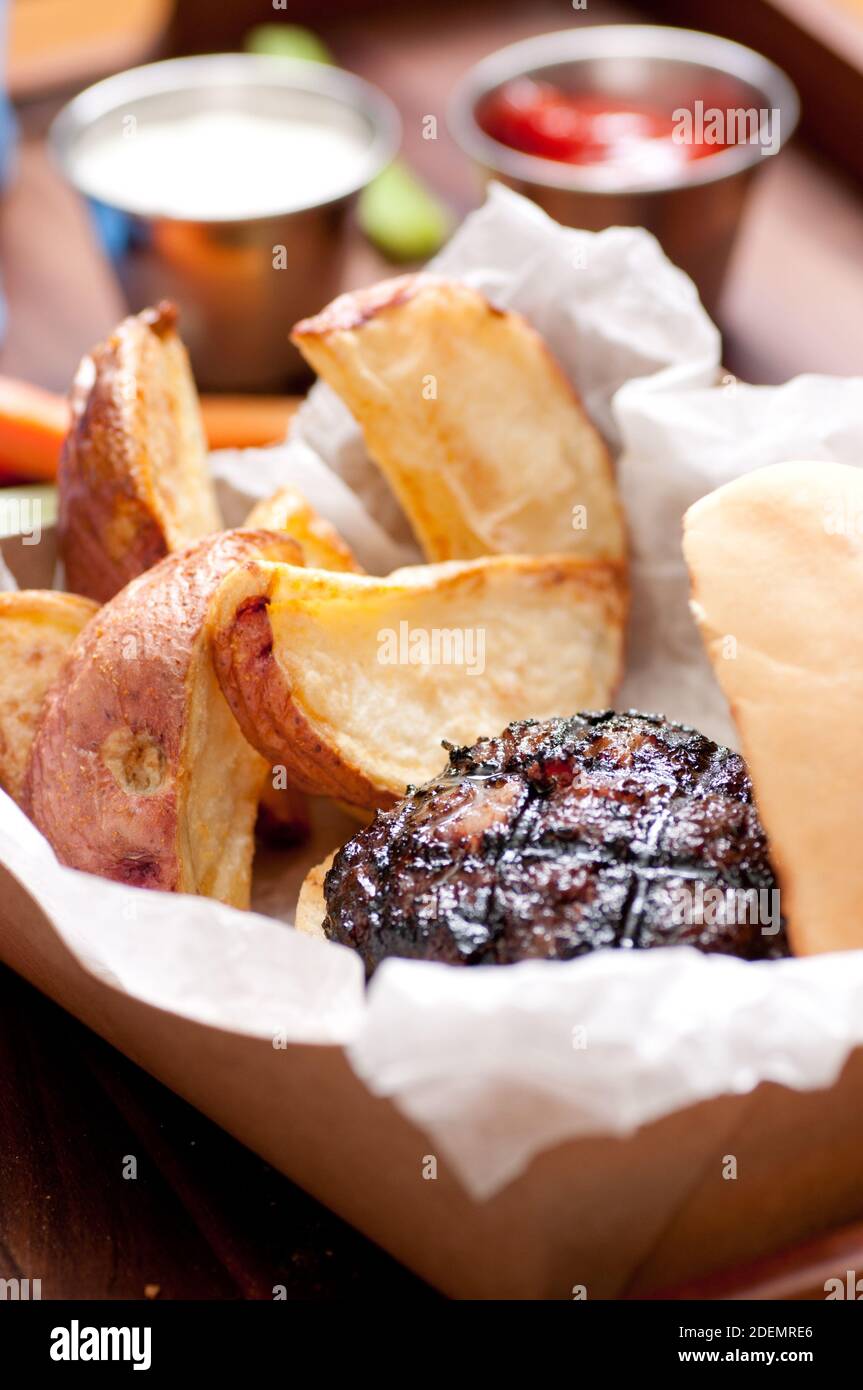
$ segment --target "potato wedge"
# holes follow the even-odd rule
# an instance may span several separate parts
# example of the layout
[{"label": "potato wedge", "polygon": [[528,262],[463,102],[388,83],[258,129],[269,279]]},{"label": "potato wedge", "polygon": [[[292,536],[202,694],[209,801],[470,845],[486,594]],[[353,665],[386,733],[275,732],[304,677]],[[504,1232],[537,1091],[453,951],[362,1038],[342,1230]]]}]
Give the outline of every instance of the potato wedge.
[{"label": "potato wedge", "polygon": [[248,738],[270,762],[285,764],[290,780],[307,791],[328,795],[368,808],[393,803],[410,783],[421,783],[443,767],[442,739],[469,744],[482,734],[496,733],[513,718],[546,716],[605,706],[620,675],[625,604],[616,567],[590,564],[572,556],[500,557],[399,570],[385,579],[298,569],[289,565],[249,563],[223,581],[214,606],[215,665],[227,699]]},{"label": "potato wedge", "polygon": [[684,551],[692,583],[692,607],[714,670],[734,715],[780,886],[781,905],[795,955],[863,948],[863,858],[860,853],[860,821],[863,802],[863,749],[859,735],[863,693],[863,469],[820,461],[791,462],[758,469],[718,489],[692,506],[685,516]]},{"label": "potato wedge", "polygon": [[[244,524],[251,529],[261,528],[285,532],[301,545],[306,566],[335,571],[364,572],[334,526],[319,515],[298,489],[286,485],[267,499],[260,500],[251,510]],[[305,838],[310,828],[309,810],[303,793],[296,787],[274,785],[271,778],[265,784],[258,816],[258,835],[269,843],[277,845],[293,845]]]},{"label": "potato wedge", "polygon": [[134,886],[204,894],[239,907],[248,906],[255,816],[267,765],[245,741],[221,693],[210,658],[209,607],[220,580],[252,556],[301,563],[300,548],[287,537],[264,531],[231,531],[215,535],[165,559],[123,589],[81,633],[49,694],[30,756],[24,788],[25,807],[64,864]]},{"label": "potato wedge", "polygon": [[20,804],[27,761],[47,691],[56,678],[74,640],[98,609],[98,604],[77,595],[38,590],[0,592],[0,786]]},{"label": "potato wedge", "polygon": [[167,554],[223,527],[206,464],[206,448],[200,408],[185,349],[176,331],[176,309],[166,303],[124,320],[105,342],[82,360],[71,394],[71,423],[59,465],[59,543],[69,588],[103,603]]},{"label": "potato wedge", "polygon": [[333,852],[323,862],[313,867],[306,876],[300,889],[295,916],[295,928],[304,934],[325,938],[323,923],[326,916],[326,902],[324,894],[324,880],[335,856]]},{"label": "potato wedge", "polygon": [[256,503],[243,523],[246,528],[283,531],[301,544],[307,567],[336,571],[364,572],[351,551],[334,526],[319,515],[298,489],[286,485],[271,496]]},{"label": "potato wedge", "polygon": [[363,430],[368,450],[386,476],[430,561],[486,555],[577,553],[583,557],[623,561],[626,545],[622,515],[607,447],[541,337],[520,315],[495,309],[477,290],[425,274],[405,276],[338,298],[318,316],[298,323],[291,336],[312,367],[342,398]]}]

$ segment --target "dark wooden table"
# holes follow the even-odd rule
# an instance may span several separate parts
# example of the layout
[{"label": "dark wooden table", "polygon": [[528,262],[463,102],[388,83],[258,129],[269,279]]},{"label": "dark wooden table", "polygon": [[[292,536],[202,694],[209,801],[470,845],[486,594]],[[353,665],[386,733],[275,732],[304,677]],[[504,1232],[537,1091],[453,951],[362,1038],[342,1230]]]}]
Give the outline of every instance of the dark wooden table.
[{"label": "dark wooden table", "polygon": [[[41,1276],[46,1297],[271,1298],[274,1285],[284,1285],[290,1298],[327,1299],[386,1294],[410,1298],[433,1296],[414,1277],[17,978],[0,968],[0,1277]],[[728,364],[740,377],[774,383],[803,370],[863,375],[863,197],[860,189],[798,147],[768,170],[753,199],[721,309]],[[47,102],[22,112],[24,138],[19,177],[0,214],[0,262],[11,315],[0,370],[64,390],[80,355],[115,321],[122,309],[116,287],[96,250],[83,212],[51,167],[41,139],[53,106]],[[461,213],[477,198],[471,173],[445,133],[443,115],[447,93],[468,64],[507,41],[574,22],[571,5],[547,0],[528,6],[506,2],[488,6],[399,11],[328,25],[324,34],[339,60],[386,88],[402,109],[408,157]],[[386,268],[358,240],[347,272],[350,284],[366,282]],[[438,114],[440,137],[435,143],[421,139],[422,116]],[[757,1270],[715,1288],[722,1293],[758,1285]],[[591,20],[619,15],[620,8],[591,2]],[[123,1163],[130,1154],[138,1160],[138,1180],[123,1179]],[[823,1251],[805,1251],[803,1261],[811,1270]],[[777,1267],[771,1264],[764,1275],[776,1288]],[[785,1294],[801,1284],[781,1284]]]}]

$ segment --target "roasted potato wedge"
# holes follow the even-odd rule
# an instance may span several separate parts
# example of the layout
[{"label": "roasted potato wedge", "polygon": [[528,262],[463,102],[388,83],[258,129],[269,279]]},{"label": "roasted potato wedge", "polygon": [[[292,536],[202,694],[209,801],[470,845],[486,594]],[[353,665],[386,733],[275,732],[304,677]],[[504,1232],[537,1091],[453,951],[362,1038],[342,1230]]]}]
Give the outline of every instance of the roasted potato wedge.
[{"label": "roasted potato wedge", "polygon": [[[253,507],[245,521],[245,527],[283,531],[300,543],[306,566],[335,571],[363,572],[350,549],[333,526],[319,515],[299,490],[286,485]],[[299,842],[309,834],[310,818],[304,794],[297,787],[274,785],[271,778],[265,784],[258,816],[258,834],[270,844],[290,846]]]},{"label": "roasted potato wedge", "polygon": [[17,801],[21,801],[27,761],[47,691],[56,678],[74,640],[98,609],[98,604],[77,595],[38,590],[0,593],[0,786]]},{"label": "roasted potato wedge", "polygon": [[46,700],[25,776],[24,805],[63,863],[134,886],[203,894],[240,907],[248,906],[255,816],[267,765],[245,741],[221,693],[210,656],[209,611],[213,593],[233,568],[254,557],[301,563],[300,547],[287,537],[264,531],[231,531],[215,535],[165,559],[123,589],[80,634]]},{"label": "roasted potato wedge", "polygon": [[576,553],[583,557],[622,562],[626,546],[622,515],[607,447],[541,337],[520,315],[496,309],[475,289],[427,275],[409,275],[337,299],[319,315],[296,324],[292,338],[313,368],[342,397],[363,430],[368,450],[385,475],[411,523],[428,559],[435,561],[495,554]]},{"label": "roasted potato wedge", "polygon": [[441,740],[469,743],[519,717],[539,717],[606,706],[620,674],[625,603],[616,566],[590,564],[574,556],[526,557],[520,556],[403,569],[384,579],[252,562],[235,571],[221,585],[213,609],[216,668],[227,699],[248,739],[272,763],[284,763],[290,779],[303,789],[369,808],[393,803],[410,783],[421,783],[439,771],[444,761]]},{"label": "roasted potato wedge", "polygon": [[185,349],[176,331],[176,310],[165,303],[123,321],[107,340],[82,359],[71,394],[71,424],[60,458],[58,537],[69,588],[103,603],[166,555],[220,529],[222,525],[206,462],[206,446],[199,404]]},{"label": "roasted potato wedge", "polygon": [[311,869],[306,876],[300,889],[295,916],[295,928],[305,934],[325,938],[323,923],[326,916],[326,902],[324,894],[324,880],[335,856],[334,852],[325,860]]},{"label": "roasted potato wedge", "polygon": [[286,485],[268,498],[258,502],[251,510],[244,524],[247,528],[283,531],[301,544],[307,567],[336,571],[364,572],[349,547],[332,525],[319,515],[298,489]]}]

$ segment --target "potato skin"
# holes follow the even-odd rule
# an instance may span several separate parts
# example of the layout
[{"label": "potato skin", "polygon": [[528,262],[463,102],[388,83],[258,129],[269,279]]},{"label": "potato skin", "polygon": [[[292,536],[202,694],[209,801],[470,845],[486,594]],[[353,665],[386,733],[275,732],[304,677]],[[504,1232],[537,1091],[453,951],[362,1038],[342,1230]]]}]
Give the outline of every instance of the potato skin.
[{"label": "potato skin", "polygon": [[[306,566],[335,571],[364,572],[353,554],[334,526],[319,515],[299,490],[287,485],[253,506],[244,523],[247,528],[283,531],[297,541],[302,549]],[[277,789],[269,779],[263,787],[256,833],[265,843],[285,847],[300,843],[310,835],[310,812],[303,792],[293,784]]]},{"label": "potato skin", "polygon": [[136,494],[124,431],[117,422],[114,392],[109,384],[116,370],[105,367],[100,390],[90,384],[94,374],[91,359],[85,359],[74,381],[71,396],[71,426],[61,453],[58,477],[59,495],[58,537],[68,585],[101,603],[107,601],[124,585],[155,564],[169,552],[165,535],[148,502]]},{"label": "potato skin", "polygon": [[[233,568],[255,554],[301,564],[298,547],[286,537],[264,531],[222,532],[167,558],[124,588],[80,634],[46,703],[25,776],[25,808],[52,845],[62,863],[130,885],[172,891],[196,891],[187,842],[197,831],[185,821],[195,769],[186,751],[196,699],[212,676],[207,627],[210,598],[221,580]],[[207,746],[207,757],[229,766],[232,759],[260,762],[238,732],[226,735],[231,746]],[[213,806],[213,823],[231,830],[234,787],[226,779],[223,805]],[[249,807],[248,858],[250,863],[256,791]]]},{"label": "potato skin", "polygon": [[59,507],[58,536],[69,589],[103,603],[166,555],[222,527],[206,468],[206,448],[197,400],[185,352],[175,330],[176,310],[166,303],[125,320],[81,362],[71,391],[71,424],[61,455],[58,476]]},{"label": "potato skin", "polygon": [[248,741],[272,764],[285,766],[290,783],[311,794],[331,796],[370,810],[394,805],[397,798],[385,792],[323,743],[319,734],[303,716],[294,699],[291,688],[274,654],[274,636],[268,610],[270,583],[268,575],[252,562],[244,567],[249,593],[232,612],[217,614],[213,642],[213,661],[225,698]]}]

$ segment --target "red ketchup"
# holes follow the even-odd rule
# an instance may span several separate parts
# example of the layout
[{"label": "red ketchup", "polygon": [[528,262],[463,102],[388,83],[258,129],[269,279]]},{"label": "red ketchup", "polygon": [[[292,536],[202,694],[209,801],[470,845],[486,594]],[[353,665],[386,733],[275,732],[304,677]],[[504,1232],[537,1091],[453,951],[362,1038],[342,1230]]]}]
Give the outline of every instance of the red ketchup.
[{"label": "red ketchup", "polygon": [[672,138],[682,123],[671,112],[636,100],[609,97],[598,93],[567,92],[550,84],[525,77],[513,80],[487,97],[479,106],[476,117],[481,128],[495,140],[525,154],[574,165],[608,165],[643,176],[670,174],[679,166],[726,148],[723,143],[703,143]]}]

